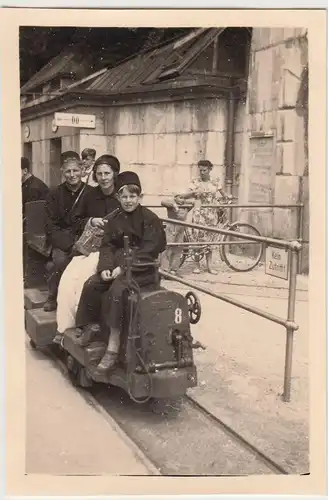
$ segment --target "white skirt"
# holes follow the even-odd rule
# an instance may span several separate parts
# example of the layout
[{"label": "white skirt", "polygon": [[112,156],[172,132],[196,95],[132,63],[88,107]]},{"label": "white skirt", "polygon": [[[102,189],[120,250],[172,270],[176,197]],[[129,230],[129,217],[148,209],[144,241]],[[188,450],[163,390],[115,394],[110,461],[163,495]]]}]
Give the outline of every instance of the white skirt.
[{"label": "white skirt", "polygon": [[87,256],[80,256],[74,257],[65,270],[61,278],[58,290],[57,304],[57,329],[59,333],[64,333],[64,331],[75,326],[75,322],[76,314],[82,292],[83,286],[87,279],[97,272],[97,268],[99,257],[99,252],[94,252]]}]

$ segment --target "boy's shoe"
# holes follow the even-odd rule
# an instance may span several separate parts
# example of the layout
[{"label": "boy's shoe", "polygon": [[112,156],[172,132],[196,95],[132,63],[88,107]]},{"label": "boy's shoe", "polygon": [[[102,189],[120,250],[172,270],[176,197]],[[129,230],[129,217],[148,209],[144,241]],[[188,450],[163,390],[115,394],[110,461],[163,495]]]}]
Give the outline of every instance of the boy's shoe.
[{"label": "boy's shoe", "polygon": [[82,347],[86,347],[87,346],[92,342],[96,335],[100,330],[100,326],[97,324],[90,324],[83,327],[81,335],[76,339],[76,344],[77,344]]},{"label": "boy's shoe", "polygon": [[118,358],[118,354],[110,351],[106,351],[106,352],[99,364],[97,366],[93,365],[88,365],[87,371],[91,377],[98,382],[108,383],[108,374],[115,366]]},{"label": "boy's shoe", "polygon": [[55,336],[53,340],[53,343],[57,344],[62,346],[63,339],[63,337],[64,339],[63,334],[62,334],[57,331]]},{"label": "boy's shoe", "polygon": [[116,352],[109,351],[107,350],[104,355],[99,364],[97,365],[96,370],[103,373],[108,371],[114,368],[117,362],[118,358],[118,353]]}]

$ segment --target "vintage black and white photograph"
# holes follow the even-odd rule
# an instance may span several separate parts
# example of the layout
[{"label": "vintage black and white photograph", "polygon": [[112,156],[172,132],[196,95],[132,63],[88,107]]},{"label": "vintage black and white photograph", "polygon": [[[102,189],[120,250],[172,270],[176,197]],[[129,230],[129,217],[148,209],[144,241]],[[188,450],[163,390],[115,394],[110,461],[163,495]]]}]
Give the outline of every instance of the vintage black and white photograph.
[{"label": "vintage black and white photograph", "polygon": [[309,114],[309,44],[307,27],[224,26],[200,27],[95,27],[39,26],[35,16],[35,26],[19,26],[23,270],[26,364],[26,474],[152,476],[233,476],[298,475],[309,474],[309,326],[308,287],[310,267],[308,118]]}]

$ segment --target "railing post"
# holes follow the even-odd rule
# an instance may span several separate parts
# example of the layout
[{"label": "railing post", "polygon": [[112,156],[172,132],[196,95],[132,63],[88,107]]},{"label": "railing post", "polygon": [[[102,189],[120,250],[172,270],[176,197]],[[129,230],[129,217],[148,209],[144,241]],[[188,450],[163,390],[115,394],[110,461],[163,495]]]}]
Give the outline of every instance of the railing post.
[{"label": "railing post", "polygon": [[290,402],[291,386],[292,363],[293,347],[294,332],[297,328],[295,322],[295,309],[296,295],[297,279],[298,263],[299,251],[302,245],[298,242],[294,242],[294,244],[290,251],[289,270],[290,273],[289,280],[288,307],[286,331],[285,367],[284,374],[284,381],[283,402]]},{"label": "railing post", "polygon": [[[297,237],[299,242],[303,245],[304,217],[304,204],[301,204],[298,209],[298,233]],[[298,274],[301,274],[302,268],[302,251],[299,256],[298,263]]]}]

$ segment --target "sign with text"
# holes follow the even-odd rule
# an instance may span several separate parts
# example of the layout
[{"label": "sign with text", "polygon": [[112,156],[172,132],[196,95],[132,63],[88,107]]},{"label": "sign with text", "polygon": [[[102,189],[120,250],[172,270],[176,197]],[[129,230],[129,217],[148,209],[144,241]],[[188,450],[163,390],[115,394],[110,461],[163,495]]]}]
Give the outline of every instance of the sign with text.
[{"label": "sign with text", "polygon": [[60,126],[72,127],[81,128],[90,128],[94,129],[96,126],[96,119],[95,115],[80,114],[68,113],[55,113],[54,121],[55,125]]},{"label": "sign with text", "polygon": [[289,254],[288,250],[272,247],[266,247],[265,266],[265,273],[282,279],[288,280],[288,264]]},{"label": "sign with text", "polygon": [[271,136],[255,136],[250,138],[250,158],[249,201],[251,202],[268,204],[272,203],[273,172],[274,166],[274,138]]}]

